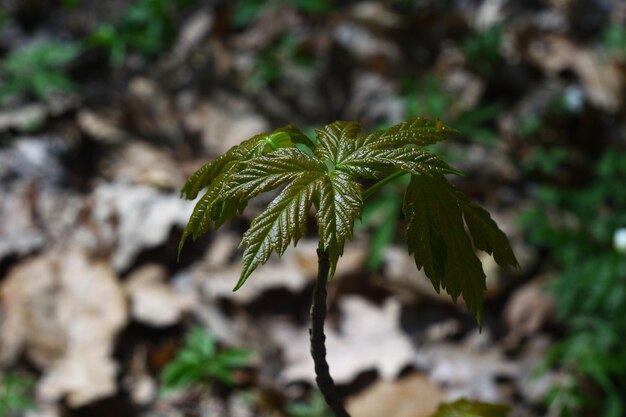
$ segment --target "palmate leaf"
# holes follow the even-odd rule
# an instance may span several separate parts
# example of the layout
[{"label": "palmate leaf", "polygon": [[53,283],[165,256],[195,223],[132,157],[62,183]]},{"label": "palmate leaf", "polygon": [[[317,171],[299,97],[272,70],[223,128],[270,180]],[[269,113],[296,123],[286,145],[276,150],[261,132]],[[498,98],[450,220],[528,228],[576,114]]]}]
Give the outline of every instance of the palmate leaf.
[{"label": "palmate leaf", "polygon": [[[179,257],[186,239],[190,236],[194,239],[208,231],[213,223],[217,227],[243,211],[251,195],[246,198],[227,193],[234,186],[242,184],[244,179],[240,175],[240,171],[246,168],[246,162],[265,155],[281,143],[274,143],[273,138],[278,137],[282,140],[287,139],[285,145],[290,146],[297,143],[312,145],[311,141],[298,129],[294,126],[288,125],[269,134],[259,134],[230,149],[227,153],[204,165],[189,178],[181,190],[181,196],[190,199],[195,199],[200,191],[205,187],[208,189],[196,205],[180,240],[178,250]],[[281,148],[285,149],[294,150],[294,148]],[[258,195],[262,190],[254,195]]]},{"label": "palmate leaf", "polygon": [[436,289],[443,288],[455,298],[462,294],[469,309],[480,319],[482,308],[482,293],[485,288],[485,275],[473,249],[480,249],[492,254],[499,265],[518,265],[506,238],[486,211],[472,203],[442,176],[447,173],[462,174],[423,147],[444,139],[452,130],[438,121],[416,118],[381,131],[359,136],[360,126],[357,122],[338,121],[316,130],[317,141],[313,142],[298,129],[291,125],[249,139],[203,167],[190,178],[181,193],[188,198],[195,198],[204,187],[205,192],[198,202],[181,239],[181,244],[190,235],[195,238],[209,230],[212,225],[218,226],[242,211],[250,199],[264,192],[280,187],[285,187],[262,213],[252,221],[242,240],[245,247],[242,272],[234,290],[241,287],[256,268],[267,261],[273,252],[281,256],[291,243],[295,244],[304,235],[311,206],[315,203],[320,248],[329,258],[331,279],[344,249],[346,239],[351,239],[355,220],[361,216],[364,196],[358,178],[388,178],[379,182],[379,186],[403,173],[411,173],[411,181],[402,206],[407,220],[407,238],[409,250],[415,257],[416,265],[424,270]]},{"label": "palmate leaf", "polygon": [[190,235],[195,239],[209,230],[213,222],[218,226],[230,219],[243,210],[246,204],[244,201],[225,201],[223,194],[232,182],[240,164],[256,156],[262,155],[267,146],[267,134],[259,134],[230,149],[227,153],[204,165],[189,178],[181,190],[181,196],[190,199],[195,199],[200,191],[205,187],[208,189],[196,205],[180,240],[178,250],[179,257],[186,240]]},{"label": "palmate leaf", "polygon": [[292,241],[296,243],[305,234],[308,214],[310,210],[316,190],[325,174],[322,170],[303,172],[294,180],[269,204],[268,208],[253,220],[250,227],[245,233],[241,243],[247,247],[243,255],[243,268],[239,280],[234,289],[240,288],[257,266],[266,262],[274,250],[281,256]]},{"label": "palmate leaf", "polygon": [[349,149],[345,147],[345,144],[356,139],[361,127],[360,123],[355,122],[337,121],[316,130],[316,135],[318,139],[313,151],[318,158],[323,161],[327,160],[335,164],[340,162]]},{"label": "palmate leaf", "polygon": [[[473,312],[480,324],[482,312],[482,295],[485,288],[485,275],[480,261],[474,251],[474,246],[494,255],[496,262],[502,266],[518,266],[517,261],[504,235],[485,211],[472,203],[456,189],[441,175],[428,176],[422,175],[413,175],[406,193],[403,210],[407,219],[407,240],[410,253],[414,254],[417,267],[423,269],[437,291],[442,287],[455,299],[462,294],[469,310]],[[465,233],[464,220],[468,226],[472,239]]]},{"label": "palmate leaf", "polygon": [[436,155],[422,148],[416,146],[408,145],[393,149],[381,149],[373,147],[365,147],[356,151],[341,161],[340,166],[352,174],[361,176],[365,178],[372,176],[376,178],[392,169],[399,170],[408,173],[416,174],[453,173],[459,175],[463,174],[451,167]]},{"label": "palmate leaf", "polygon": [[247,160],[255,156],[261,155],[265,149],[267,144],[267,134],[259,134],[230,149],[227,153],[206,164],[193,174],[186,182],[181,191],[181,196],[190,200],[195,199],[200,191],[211,184],[222,172],[227,164]]},{"label": "palmate leaf", "polygon": [[516,258],[505,234],[500,230],[487,211],[475,204],[471,203],[467,197],[449,183],[445,182],[448,188],[455,198],[459,206],[463,213],[463,217],[471,235],[475,247],[493,256],[497,264],[501,266],[507,266],[515,268],[519,268],[519,264]]},{"label": "palmate leaf", "polygon": [[480,320],[482,305],[482,294],[485,288],[485,276],[480,262],[474,253],[471,241],[465,232],[462,215],[455,200],[446,189],[442,187],[443,177],[413,176],[405,197],[404,210],[407,221],[407,239],[410,253],[414,254],[417,267],[423,269],[437,291],[442,287],[455,299],[462,294],[467,306]]},{"label": "palmate leaf", "polygon": [[178,251],[179,256],[186,240],[190,235],[194,240],[199,236],[207,232],[210,228],[213,222],[220,224],[237,214],[235,208],[244,206],[245,202],[227,202],[223,199],[222,195],[233,180],[236,170],[238,161],[230,161],[223,165],[221,172],[209,180],[207,180],[212,173],[212,168],[208,167],[205,172],[195,178],[190,179],[187,184],[190,184],[188,196],[197,196],[198,192],[194,190],[201,181],[208,181],[208,186],[206,192],[197,203],[184,230],[179,244]]},{"label": "palmate leaf", "polygon": [[317,214],[317,220],[321,244],[323,249],[329,255],[330,269],[329,280],[334,275],[338,259],[342,255],[346,238],[351,239],[352,237],[355,219],[361,216],[363,204],[360,184],[349,174],[338,171],[334,171],[327,174],[320,186],[319,208]]},{"label": "palmate leaf", "polygon": [[346,142],[345,146],[349,148],[353,152],[363,148],[374,149],[392,149],[407,145],[411,145],[426,146],[446,139],[449,134],[457,131],[445,125],[440,120],[432,120],[418,117],[398,124],[388,129],[377,131],[367,135],[362,135],[352,142]]},{"label": "palmate leaf", "polygon": [[255,159],[250,163],[245,164],[234,180],[233,186],[224,194],[228,198],[241,198],[245,196],[249,199],[269,190],[276,188],[280,185],[293,180],[306,171],[318,171],[323,172],[325,166],[320,161],[295,148],[281,148],[274,152]]}]

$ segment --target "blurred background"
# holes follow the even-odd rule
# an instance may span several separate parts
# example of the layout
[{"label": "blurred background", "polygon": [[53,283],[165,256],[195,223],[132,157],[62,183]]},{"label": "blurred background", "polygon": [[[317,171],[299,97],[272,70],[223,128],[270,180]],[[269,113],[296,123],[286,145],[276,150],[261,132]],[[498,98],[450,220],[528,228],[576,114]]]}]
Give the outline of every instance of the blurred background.
[{"label": "blurred background", "polygon": [[401,204],[404,182],[391,183],[373,197],[329,287],[328,351],[331,370],[353,417],[429,417],[441,402],[463,398],[509,404],[512,416],[583,416],[618,417],[626,415],[626,5],[620,0],[447,0],[350,1],[346,0],[0,0],[0,417],[123,416],[331,417],[315,388],[308,343],[308,309],[316,268],[315,235],[257,271],[238,293],[231,292],[240,271],[239,237],[272,196],[256,201],[240,219],[187,244],[178,263],[176,246],[194,203],[178,198],[184,179],[211,158],[252,135],[293,122],[312,135],[315,128],[337,119],[361,121],[367,132],[416,116],[438,117],[461,132],[435,149],[467,176],[454,179],[456,185],[488,210],[510,239],[522,266],[520,271],[501,271],[488,256],[481,257],[489,279],[482,333],[463,305],[435,292],[405,250]]}]

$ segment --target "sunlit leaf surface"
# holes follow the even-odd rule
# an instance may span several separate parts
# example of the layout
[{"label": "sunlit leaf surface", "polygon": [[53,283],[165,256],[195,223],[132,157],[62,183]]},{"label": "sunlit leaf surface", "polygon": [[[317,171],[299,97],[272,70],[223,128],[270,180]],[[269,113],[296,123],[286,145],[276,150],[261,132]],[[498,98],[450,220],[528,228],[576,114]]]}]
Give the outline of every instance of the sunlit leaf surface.
[{"label": "sunlit leaf surface", "polygon": [[453,130],[437,120],[414,118],[387,129],[359,136],[361,126],[355,122],[337,121],[316,130],[316,141],[310,139],[294,126],[289,125],[270,133],[258,135],[232,148],[225,154],[208,163],[191,176],[181,191],[184,197],[194,200],[204,188],[204,193],[198,201],[181,240],[180,248],[188,236],[195,238],[230,219],[243,210],[250,199],[262,193],[283,187],[267,208],[252,221],[242,240],[244,248],[242,272],[234,290],[241,287],[257,267],[267,262],[273,252],[282,255],[288,247],[305,235],[311,209],[315,205],[321,250],[328,254],[332,277],[346,241],[352,238],[354,223],[362,214],[364,195],[359,178],[381,179],[390,175],[411,174],[411,181],[404,198],[403,211],[407,220],[407,241],[409,251],[414,254],[417,267],[423,269],[437,290],[444,288],[455,300],[460,294],[480,322],[485,275],[474,249],[486,250],[502,266],[517,266],[517,262],[506,237],[487,213],[450,184],[443,174],[461,174],[423,146],[443,140]]}]

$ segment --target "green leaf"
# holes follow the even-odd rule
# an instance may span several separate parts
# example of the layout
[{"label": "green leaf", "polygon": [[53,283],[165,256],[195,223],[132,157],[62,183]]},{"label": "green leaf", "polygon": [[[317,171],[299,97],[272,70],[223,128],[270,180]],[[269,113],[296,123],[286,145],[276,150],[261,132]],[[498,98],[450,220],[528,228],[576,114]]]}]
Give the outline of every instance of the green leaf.
[{"label": "green leaf", "polygon": [[412,176],[404,198],[403,211],[407,221],[407,242],[410,253],[414,253],[416,262],[418,268],[423,268],[425,273],[433,282],[435,289],[439,290],[442,278],[445,274],[447,257],[445,240],[441,230],[436,222],[430,217],[433,212],[437,215],[437,202],[432,202],[428,199],[422,199],[422,195],[428,191],[419,185],[417,176]]},{"label": "green leaf", "polygon": [[277,129],[272,133],[279,133],[283,132],[288,134],[293,144],[301,144],[306,146],[311,149],[314,147],[314,142],[298,128],[293,125],[287,125]]},{"label": "green leaf", "polygon": [[305,234],[308,214],[312,203],[315,192],[325,174],[321,171],[305,171],[293,181],[269,204],[268,208],[253,220],[250,227],[243,236],[242,243],[246,248],[243,257],[243,268],[238,282],[235,287],[234,291],[240,288],[257,266],[266,262],[274,250],[281,256],[292,241],[296,242]]},{"label": "green leaf", "polygon": [[313,150],[315,155],[322,161],[328,160],[335,164],[342,160],[347,150],[343,144],[347,143],[351,140],[355,140],[361,128],[360,124],[356,122],[337,121],[316,130],[317,142]]},{"label": "green leaf", "polygon": [[449,191],[455,198],[459,206],[463,213],[463,217],[471,235],[475,247],[492,255],[498,265],[519,268],[519,264],[504,232],[500,230],[487,211],[472,202],[462,193],[451,184],[446,182]]},{"label": "green leaf", "polygon": [[334,417],[334,413],[331,412],[322,394],[318,391],[314,391],[308,401],[309,402],[302,402],[292,403],[287,405],[287,412],[289,417]]},{"label": "green leaf", "polygon": [[223,366],[228,367],[241,367],[248,366],[252,355],[251,351],[243,349],[230,349],[220,353],[217,359]]},{"label": "green leaf", "polygon": [[23,415],[23,412],[34,407],[34,396],[33,389],[35,381],[31,376],[14,373],[4,373],[0,379],[0,416],[12,416]]},{"label": "green leaf", "polygon": [[234,27],[243,27],[253,22],[258,16],[261,12],[263,8],[263,2],[259,0],[241,0],[237,5],[233,13],[231,21]]},{"label": "green leaf", "polygon": [[185,340],[186,346],[191,350],[198,353],[201,356],[209,357],[214,355],[216,352],[216,339],[214,335],[206,331],[199,327],[194,327],[187,336]]},{"label": "green leaf", "polygon": [[243,349],[222,348],[218,350],[216,338],[213,334],[199,327],[194,327],[185,338],[185,343],[172,362],[167,365],[161,374],[161,378],[166,389],[181,389],[193,384],[209,383],[212,379],[217,379],[226,384],[230,385],[234,383],[231,373],[231,369],[246,366],[250,363],[251,352]]},{"label": "green leaf", "polygon": [[245,164],[244,168],[238,173],[234,182],[235,185],[226,192],[227,198],[239,197],[240,198],[245,196],[249,199],[269,190],[273,189],[286,182],[291,181],[301,175],[303,171],[316,171],[323,172],[325,166],[317,160],[296,148],[281,148],[274,152],[254,159]]},{"label": "green leaf", "polygon": [[266,143],[265,138],[269,135],[265,134],[259,134],[230,149],[227,153],[206,164],[193,174],[186,182],[181,191],[181,196],[191,200],[196,198],[199,192],[204,188],[209,186],[220,174],[225,168],[227,164],[236,161],[242,162],[250,159],[255,156],[261,155],[265,149]]},{"label": "green leaf", "polygon": [[[308,147],[313,147],[313,142],[296,127],[292,125],[287,126],[277,129],[270,134],[265,133],[257,135],[232,148],[225,154],[206,164],[193,174],[186,182],[181,191],[181,196],[191,200],[196,198],[198,193],[204,188],[210,185],[213,180],[217,177],[229,162],[237,161],[244,162],[262,155],[268,151],[267,146],[269,137],[282,133],[286,134],[292,143],[302,144]],[[289,153],[285,155],[276,155],[284,161],[293,155]]]},{"label": "green leaf", "polygon": [[440,405],[436,413],[431,417],[507,417],[509,413],[510,409],[507,405],[499,404],[495,404],[473,401],[462,399],[451,403]]},{"label": "green leaf", "polygon": [[186,182],[181,190],[181,197],[191,200],[195,199],[200,191],[211,183],[220,173],[225,166],[227,164],[231,161],[228,154],[225,154],[209,162],[196,171]]},{"label": "green leaf", "polygon": [[[234,290],[241,287],[256,267],[267,262],[273,251],[281,256],[293,240],[295,245],[305,233],[310,207],[315,201],[317,210],[316,217],[321,248],[329,257],[331,279],[347,239],[352,239],[355,218],[361,217],[364,195],[368,196],[390,181],[406,173],[412,174],[402,207],[407,219],[407,236],[409,251],[414,254],[418,268],[423,268],[437,290],[442,287],[456,299],[461,294],[480,323],[485,276],[474,248],[491,253],[500,265],[518,266],[505,236],[485,211],[474,204],[444,179],[443,173],[460,174],[440,158],[422,147],[444,139],[452,130],[438,121],[417,118],[369,135],[358,136],[361,126],[355,122],[336,121],[317,130],[315,144],[295,126],[290,125],[249,139],[198,170],[183,187],[182,194],[188,198],[195,198],[202,189],[207,188],[198,202],[183,233],[180,246],[189,235],[196,237],[209,230],[212,224],[218,227],[244,209],[250,199],[264,192],[286,185],[282,191],[259,216],[254,219],[241,240],[245,247],[241,276]],[[385,175],[383,179],[363,193],[357,178],[379,178]],[[382,228],[377,241],[380,247],[393,236],[394,227]]]},{"label": "green leaf", "polygon": [[338,171],[334,171],[325,176],[320,188],[320,197],[317,218],[320,240],[324,251],[328,253],[330,264],[329,280],[334,274],[338,259],[342,255],[346,238],[352,239],[354,222],[356,218],[360,218],[363,204],[360,184],[355,181],[353,177],[346,173]]},{"label": "green leaf", "polygon": [[328,0],[291,0],[291,4],[292,3],[299,9],[304,12],[315,14],[322,14],[331,12],[333,10],[333,6],[332,1]]},{"label": "green leaf", "polygon": [[225,192],[233,186],[235,175],[243,163],[257,156],[261,156],[266,149],[266,142],[267,134],[259,134],[230,149],[227,153],[208,163],[191,176],[181,190],[181,195],[189,199],[195,199],[202,188],[207,187],[206,192],[196,204],[186,227],[183,232],[178,248],[179,257],[186,239],[191,235],[195,239],[209,230],[214,220],[217,227],[241,212],[246,205],[245,201],[226,201]]},{"label": "green leaf", "polygon": [[237,213],[233,213],[233,204],[227,204],[222,198],[222,193],[226,190],[233,180],[234,171],[237,163],[229,162],[223,169],[210,183],[205,193],[197,203],[184,230],[179,243],[178,252],[179,256],[187,238],[191,235],[194,240],[199,236],[207,232],[210,228],[213,221],[219,222],[221,225],[227,218],[231,218]]},{"label": "green leaf", "polygon": [[0,72],[4,81],[0,85],[0,97],[8,98],[30,94],[42,99],[47,99],[53,92],[63,92],[75,90],[76,86],[67,75],[64,67],[77,57],[82,48],[76,43],[66,42],[49,41],[47,42],[34,42],[9,54],[0,64]]},{"label": "green leaf", "polygon": [[433,174],[452,173],[461,175],[463,174],[451,167],[447,164],[438,156],[422,148],[415,146],[409,145],[394,149],[379,149],[375,147],[364,147],[354,152],[341,162],[338,168],[364,177],[380,177],[380,173],[388,173],[390,168],[413,174]]},{"label": "green leaf", "polygon": [[[404,211],[407,221],[407,237],[409,252],[414,254],[417,267],[423,269],[437,291],[442,287],[456,300],[458,296],[462,295],[469,310],[475,314],[477,321],[481,323],[483,292],[485,288],[485,275],[480,261],[476,255],[471,241],[465,231],[463,219],[463,212],[451,187],[443,176],[413,175],[405,196]],[[477,233],[483,230],[476,229]]]},{"label": "green leaf", "polygon": [[437,119],[435,120],[417,117],[398,124],[388,129],[377,131],[370,134],[361,136],[351,145],[353,152],[363,147],[367,147],[371,149],[382,149],[397,148],[406,145],[411,145],[426,146],[438,142],[447,138],[448,134],[457,132],[455,130],[445,125]]}]

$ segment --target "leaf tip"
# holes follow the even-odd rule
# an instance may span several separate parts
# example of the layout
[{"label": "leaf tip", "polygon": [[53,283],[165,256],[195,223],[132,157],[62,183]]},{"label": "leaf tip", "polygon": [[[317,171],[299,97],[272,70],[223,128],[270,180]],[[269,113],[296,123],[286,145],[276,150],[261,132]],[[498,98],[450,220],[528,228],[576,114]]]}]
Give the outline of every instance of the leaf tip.
[{"label": "leaf tip", "polygon": [[483,325],[482,308],[482,304],[475,312],[474,310],[475,320],[476,320],[479,332],[480,333],[482,333]]},{"label": "leaf tip", "polygon": [[184,244],[186,240],[189,235],[189,231],[188,228],[185,228],[178,244],[177,257],[177,263],[181,262],[180,261],[180,258]]},{"label": "leaf tip", "polygon": [[244,264],[243,264],[241,273],[239,279],[231,292],[235,292],[241,288],[247,280],[256,267],[256,265],[254,264],[247,263],[245,260],[245,255],[244,258]]},{"label": "leaf tip", "polygon": [[234,288],[233,287],[232,292],[235,292],[239,290],[243,285],[246,281],[250,274],[247,270],[248,269],[244,269],[242,272],[240,277]]}]

